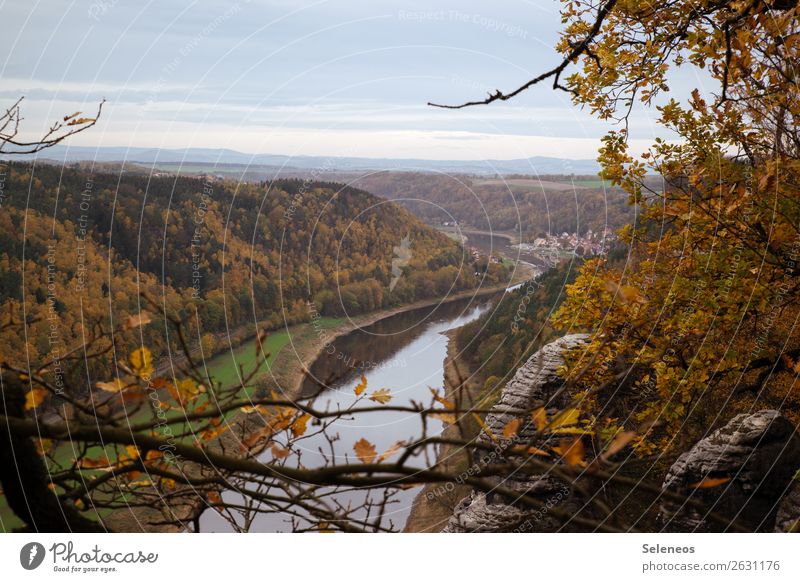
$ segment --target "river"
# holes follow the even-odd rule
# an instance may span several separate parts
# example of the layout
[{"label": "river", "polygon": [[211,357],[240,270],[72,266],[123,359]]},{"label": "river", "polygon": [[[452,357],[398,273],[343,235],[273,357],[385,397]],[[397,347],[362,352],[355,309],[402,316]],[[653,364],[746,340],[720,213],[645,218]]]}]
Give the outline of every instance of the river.
[{"label": "river", "polygon": [[[392,404],[408,404],[413,400],[427,405],[431,400],[430,387],[441,390],[444,382],[443,366],[449,339],[444,333],[476,319],[490,308],[492,300],[485,297],[478,299],[464,299],[399,313],[335,339],[312,366],[311,375],[330,387],[317,398],[316,408],[349,407],[355,399],[354,388],[363,373],[368,382],[367,394],[381,388],[388,388],[393,395]],[[379,454],[399,441],[418,438],[423,434],[419,414],[398,412],[379,412],[359,415],[357,419],[339,419],[327,432],[339,435],[333,445],[320,435],[302,440],[301,458],[303,465],[311,468],[325,463],[321,449],[338,464],[357,462],[353,453],[353,444],[362,437],[374,444]],[[387,515],[395,529],[402,529],[419,488],[399,492]],[[248,531],[260,532],[291,531],[291,525],[283,516],[262,514],[255,517]],[[231,525],[213,510],[206,510],[201,517],[201,531],[231,531]],[[441,421],[430,420],[427,435],[437,435],[443,428]],[[349,493],[337,496],[337,501],[359,503],[359,493]],[[319,384],[313,381],[306,381],[303,390],[305,394],[317,393]],[[224,493],[225,501],[238,502],[234,493]],[[264,462],[272,461],[271,453],[265,452],[262,456]],[[419,466],[426,465],[425,460],[418,460]],[[375,404],[367,400],[362,406]]]}]

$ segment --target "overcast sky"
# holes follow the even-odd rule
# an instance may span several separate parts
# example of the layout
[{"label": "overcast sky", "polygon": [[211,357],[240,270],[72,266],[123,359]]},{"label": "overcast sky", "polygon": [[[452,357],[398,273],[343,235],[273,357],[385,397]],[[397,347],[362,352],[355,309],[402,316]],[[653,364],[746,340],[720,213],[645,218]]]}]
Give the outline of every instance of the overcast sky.
[{"label": "overcast sky", "polygon": [[[25,94],[25,129],[37,131],[58,117],[76,110],[91,111],[103,96],[109,101],[100,124],[71,142],[76,145],[227,148],[254,153],[462,159],[510,159],[540,155],[578,159],[595,157],[599,138],[609,127],[574,107],[565,94],[540,86],[510,103],[457,111],[427,108],[426,101],[453,102],[482,97],[495,88],[510,90],[558,61],[553,47],[561,25],[555,0],[403,0],[259,0],[182,2],[165,0],[0,0],[0,96],[6,104]],[[638,110],[632,122],[634,143],[641,148],[655,136],[654,112]],[[683,91],[703,83],[689,70],[674,81]]]}]

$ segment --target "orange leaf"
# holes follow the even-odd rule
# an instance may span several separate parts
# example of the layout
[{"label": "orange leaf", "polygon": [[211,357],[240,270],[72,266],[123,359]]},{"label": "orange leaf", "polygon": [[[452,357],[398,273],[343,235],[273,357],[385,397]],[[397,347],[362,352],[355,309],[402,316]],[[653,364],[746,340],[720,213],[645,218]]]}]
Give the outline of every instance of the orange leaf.
[{"label": "orange leaf", "polygon": [[359,396],[366,390],[367,386],[367,381],[366,377],[362,374],[360,383],[355,387],[354,392],[356,396]]},{"label": "orange leaf", "polygon": [[270,448],[272,454],[274,458],[278,459],[282,459],[287,457],[290,453],[288,449],[284,448],[277,444],[273,444]]},{"label": "orange leaf", "polygon": [[432,418],[437,419],[441,421],[446,424],[452,425],[456,423],[456,418],[455,414],[448,412],[432,412],[428,415]]},{"label": "orange leaf", "polygon": [[552,448],[554,452],[560,455],[564,462],[571,466],[578,466],[584,464],[584,454],[585,454],[583,442],[579,436],[573,439],[563,439],[558,446]]},{"label": "orange leaf", "polygon": [[510,439],[517,435],[521,422],[519,418],[514,418],[505,425],[503,431],[503,437],[506,439]]},{"label": "orange leaf", "polygon": [[46,389],[40,388],[32,388],[26,395],[24,410],[30,410],[38,407],[44,400],[48,393]]},{"label": "orange leaf", "polygon": [[731,481],[731,477],[727,477],[715,478],[707,477],[696,483],[691,484],[690,487],[698,489],[706,489],[716,487]]},{"label": "orange leaf", "polygon": [[304,414],[295,420],[291,426],[291,429],[293,436],[297,437],[301,436],[306,433],[308,420],[311,418],[309,414]]},{"label": "orange leaf", "polygon": [[455,404],[451,401],[444,398],[438,395],[438,390],[429,387],[429,389],[433,395],[434,400],[442,404],[446,408],[451,410],[455,409]]},{"label": "orange leaf", "polygon": [[364,438],[362,438],[355,443],[353,448],[359,460],[366,464],[372,463],[377,458],[377,452],[375,446]]}]

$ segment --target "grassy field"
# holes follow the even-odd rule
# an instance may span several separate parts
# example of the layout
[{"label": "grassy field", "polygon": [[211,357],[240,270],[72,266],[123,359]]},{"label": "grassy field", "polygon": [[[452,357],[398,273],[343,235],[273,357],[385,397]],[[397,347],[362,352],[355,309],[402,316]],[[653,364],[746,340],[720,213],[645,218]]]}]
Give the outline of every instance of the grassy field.
[{"label": "grassy field", "polygon": [[607,181],[597,178],[599,179],[578,179],[574,180],[575,185],[577,186],[595,188],[611,188],[613,184],[609,181]]}]

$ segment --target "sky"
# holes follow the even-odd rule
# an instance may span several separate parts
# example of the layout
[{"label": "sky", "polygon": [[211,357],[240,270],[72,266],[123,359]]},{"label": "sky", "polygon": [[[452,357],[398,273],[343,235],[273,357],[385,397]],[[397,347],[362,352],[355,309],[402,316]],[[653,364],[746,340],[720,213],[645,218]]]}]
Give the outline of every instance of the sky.
[{"label": "sky", "polygon": [[[62,116],[78,110],[90,115],[103,97],[108,100],[98,126],[70,140],[71,145],[179,148],[226,148],[251,153],[467,160],[512,159],[541,156],[581,159],[595,158],[600,136],[614,127],[573,106],[567,95],[542,84],[510,102],[455,111],[427,107],[427,101],[454,103],[483,97],[495,89],[510,90],[559,62],[554,47],[561,25],[557,0],[424,0],[258,0],[181,2],[170,0],[0,0],[0,101],[9,104],[24,94],[23,131],[31,137]],[[642,151],[655,136],[672,137],[656,126],[656,112],[638,108],[631,119],[633,149]],[[688,70],[673,81],[684,94],[704,81]]]}]

